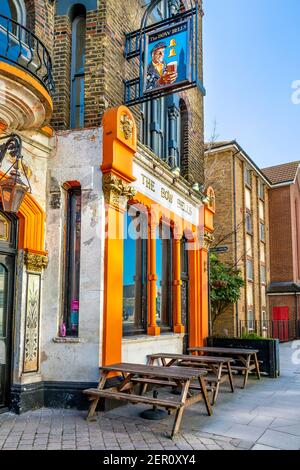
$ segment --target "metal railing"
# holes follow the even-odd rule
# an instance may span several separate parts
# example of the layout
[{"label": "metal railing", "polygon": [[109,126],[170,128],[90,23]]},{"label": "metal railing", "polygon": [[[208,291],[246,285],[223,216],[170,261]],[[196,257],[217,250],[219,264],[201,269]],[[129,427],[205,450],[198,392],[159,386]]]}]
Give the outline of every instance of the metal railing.
[{"label": "metal railing", "polygon": [[40,81],[51,95],[54,91],[54,83],[52,73],[52,63],[50,55],[45,46],[30,30],[4,15],[0,15],[0,60],[14,64],[28,72]]},{"label": "metal railing", "polygon": [[300,338],[300,320],[274,320],[272,321],[240,321],[239,328],[239,332],[240,336],[247,334],[254,333],[262,337],[269,338],[280,339],[280,341],[289,341]]}]

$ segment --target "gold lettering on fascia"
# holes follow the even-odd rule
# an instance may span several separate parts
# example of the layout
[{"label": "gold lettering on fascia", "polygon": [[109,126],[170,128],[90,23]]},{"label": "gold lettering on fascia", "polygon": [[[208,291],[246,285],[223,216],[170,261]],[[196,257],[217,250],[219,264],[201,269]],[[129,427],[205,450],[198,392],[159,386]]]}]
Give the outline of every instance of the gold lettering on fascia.
[{"label": "gold lettering on fascia", "polygon": [[192,208],[191,206],[187,204],[183,201],[179,199],[177,201],[177,207],[183,211],[184,212],[191,216],[192,214]]},{"label": "gold lettering on fascia", "polygon": [[151,180],[150,178],[145,175],[142,174],[142,184],[148,189],[153,192],[155,192],[155,181]]},{"label": "gold lettering on fascia", "polygon": [[172,193],[170,191],[163,188],[161,188],[161,197],[167,201],[172,204],[173,202],[174,197]]}]

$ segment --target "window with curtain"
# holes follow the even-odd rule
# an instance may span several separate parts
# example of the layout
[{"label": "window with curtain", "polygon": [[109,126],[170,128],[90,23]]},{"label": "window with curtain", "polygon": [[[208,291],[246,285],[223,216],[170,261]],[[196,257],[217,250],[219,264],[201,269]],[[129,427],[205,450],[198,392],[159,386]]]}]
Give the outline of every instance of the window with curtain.
[{"label": "window with curtain", "polygon": [[80,128],[84,127],[84,86],[85,82],[84,78],[86,38],[86,14],[80,10],[80,13],[75,16],[72,22],[72,49],[71,72],[71,117],[70,121],[71,128]]},{"label": "window with curtain", "polygon": [[171,329],[173,324],[172,313],[172,292],[173,270],[173,260],[172,251],[173,245],[172,241],[173,237],[173,232],[169,225],[163,222],[160,225],[157,231],[156,246],[156,261],[157,287],[156,312],[157,324],[163,330],[167,331]]},{"label": "window with curtain", "polygon": [[81,241],[81,203],[82,205],[81,189],[80,185],[75,187],[68,187],[66,195],[66,229],[65,252],[65,303],[64,326],[65,333],[69,336],[78,336],[79,330],[79,311],[80,275],[80,263]]},{"label": "window with curtain", "polygon": [[123,285],[123,336],[137,334],[141,334],[147,332],[147,234],[148,225],[146,212],[140,211],[135,207],[131,206],[125,216],[124,231]]}]

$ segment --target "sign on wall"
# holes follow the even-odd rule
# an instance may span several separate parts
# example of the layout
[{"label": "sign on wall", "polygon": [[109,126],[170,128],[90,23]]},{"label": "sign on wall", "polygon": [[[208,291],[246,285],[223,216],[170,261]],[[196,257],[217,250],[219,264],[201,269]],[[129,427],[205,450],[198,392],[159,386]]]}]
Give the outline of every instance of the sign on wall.
[{"label": "sign on wall", "polygon": [[144,94],[163,89],[171,88],[172,90],[181,85],[188,83],[191,79],[190,46],[189,32],[190,30],[188,20],[178,25],[163,29],[146,35],[146,58],[144,66]]},{"label": "sign on wall", "polygon": [[[199,17],[201,10],[198,0],[191,2],[191,8],[168,18],[157,23],[148,25],[153,10],[159,2],[154,0],[150,4],[143,18],[140,29],[126,34],[125,56],[128,61],[136,59],[139,61],[139,77],[125,77],[125,105],[130,106],[149,101],[154,98],[158,98],[166,95],[196,87],[205,95],[205,90],[199,76]],[[130,72],[135,68],[129,68]]]},{"label": "sign on wall", "polygon": [[154,202],[159,204],[174,214],[194,225],[198,226],[200,218],[199,206],[189,201],[159,179],[135,163],[133,163],[133,174],[136,180],[132,185],[137,191],[146,196]]}]

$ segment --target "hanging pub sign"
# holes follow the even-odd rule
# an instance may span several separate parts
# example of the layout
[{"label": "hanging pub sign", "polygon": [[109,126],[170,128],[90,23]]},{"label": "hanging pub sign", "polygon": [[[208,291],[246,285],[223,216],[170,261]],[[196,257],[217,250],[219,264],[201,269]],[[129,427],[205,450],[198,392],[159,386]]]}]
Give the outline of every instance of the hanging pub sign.
[{"label": "hanging pub sign", "polygon": [[155,97],[160,97],[192,88],[197,86],[204,95],[205,90],[198,76],[198,46],[199,14],[200,8],[197,0],[190,2],[191,8],[157,23],[148,25],[149,19],[160,0],[153,0],[146,11],[139,30],[126,34],[125,58],[129,61],[134,59],[139,61],[139,76],[125,80],[125,105],[130,106],[149,101]]},{"label": "hanging pub sign", "polygon": [[190,30],[188,21],[185,21],[180,24],[146,35],[146,58],[144,66],[144,94],[155,92],[159,90],[174,89],[190,82],[191,78],[190,49]]}]

